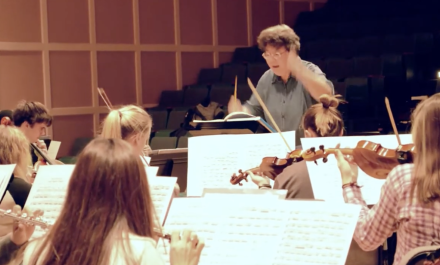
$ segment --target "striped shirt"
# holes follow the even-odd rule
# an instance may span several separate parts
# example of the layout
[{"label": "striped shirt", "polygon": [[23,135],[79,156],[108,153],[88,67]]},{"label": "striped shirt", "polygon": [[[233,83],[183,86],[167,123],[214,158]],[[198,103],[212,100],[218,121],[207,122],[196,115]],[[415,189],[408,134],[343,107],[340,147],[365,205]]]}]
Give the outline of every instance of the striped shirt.
[{"label": "striped shirt", "polygon": [[362,205],[362,208],[354,235],[355,240],[364,251],[373,250],[382,245],[385,241],[393,232],[397,232],[397,246],[394,260],[394,264],[398,265],[404,255],[408,252],[417,247],[435,245],[440,245],[440,198],[428,204],[418,202],[414,193],[414,199],[410,202],[410,195],[411,183],[414,165],[412,164],[404,164],[396,167],[390,172],[382,188],[380,198],[377,204],[370,210],[362,197],[361,188],[355,187],[345,187],[343,190],[344,202]]}]

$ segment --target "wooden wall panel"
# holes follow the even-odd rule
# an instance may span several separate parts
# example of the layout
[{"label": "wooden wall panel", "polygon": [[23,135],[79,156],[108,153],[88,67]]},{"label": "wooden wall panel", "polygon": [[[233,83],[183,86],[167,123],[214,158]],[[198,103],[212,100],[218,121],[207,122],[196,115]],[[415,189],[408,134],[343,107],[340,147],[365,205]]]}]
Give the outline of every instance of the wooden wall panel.
[{"label": "wooden wall panel", "polygon": [[324,0],[74,0],[0,0],[0,109],[14,108],[20,99],[44,102],[55,118],[54,127],[48,129],[55,139],[62,141],[60,155],[67,154],[75,137],[90,136],[97,132],[101,119],[108,111],[96,92],[97,86],[104,87],[113,105],[128,104],[139,104],[145,107],[154,107],[159,101],[159,96],[162,90],[179,90],[196,82],[201,68],[212,68],[231,61],[235,48],[253,45],[262,29],[280,23],[292,24],[300,11],[321,7]]}]

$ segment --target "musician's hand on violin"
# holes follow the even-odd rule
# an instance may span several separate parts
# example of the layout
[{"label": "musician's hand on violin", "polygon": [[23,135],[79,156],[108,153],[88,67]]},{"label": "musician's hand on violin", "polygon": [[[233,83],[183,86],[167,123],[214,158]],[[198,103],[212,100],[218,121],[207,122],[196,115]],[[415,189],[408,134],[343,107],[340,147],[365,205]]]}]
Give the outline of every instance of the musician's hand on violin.
[{"label": "musician's hand on violin", "polygon": [[174,195],[175,197],[179,197],[180,191],[180,186],[176,183],[174,187]]},{"label": "musician's hand on violin", "polygon": [[[14,221],[12,230],[11,241],[18,246],[19,246],[27,242],[32,235],[36,227],[32,225],[28,225]],[[20,205],[15,205],[12,210],[14,214],[20,215],[24,212],[25,213],[27,212],[25,211],[22,212]],[[43,211],[39,210],[37,210],[33,212],[35,213],[29,215],[30,218],[34,218],[39,217],[43,215]]]},{"label": "musician's hand on violin", "polygon": [[256,185],[260,187],[261,186],[265,184],[270,184],[270,182],[269,178],[268,178],[261,173],[258,172],[254,173],[251,171],[247,171],[248,175],[250,176],[252,180]]},{"label": "musician's hand on violin", "polygon": [[39,140],[35,143],[38,148],[46,154],[47,154],[47,146],[43,140]]},{"label": "musician's hand on violin", "polygon": [[198,265],[200,257],[205,244],[203,240],[199,240],[197,235],[189,230],[184,230],[181,234],[180,231],[175,231],[171,234],[170,253],[170,265]]},{"label": "musician's hand on violin", "polygon": [[337,160],[337,164],[339,169],[341,173],[342,183],[342,185],[358,181],[357,180],[358,174],[358,167],[354,160],[352,156],[344,156],[340,150],[338,150],[340,146],[339,147],[339,143],[336,147],[335,156]]},{"label": "musician's hand on violin", "polygon": [[239,99],[235,99],[234,95],[233,97],[232,95],[228,104],[228,113],[239,112],[243,112],[244,110],[244,109]]}]

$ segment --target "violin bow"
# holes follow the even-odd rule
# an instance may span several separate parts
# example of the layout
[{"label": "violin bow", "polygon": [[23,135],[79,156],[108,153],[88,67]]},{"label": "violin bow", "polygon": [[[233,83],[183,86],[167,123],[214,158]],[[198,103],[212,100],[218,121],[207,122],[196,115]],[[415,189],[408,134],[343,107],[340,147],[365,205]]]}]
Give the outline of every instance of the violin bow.
[{"label": "violin bow", "polygon": [[[97,89],[99,94],[106,105],[110,111],[114,110],[113,106],[106,93],[104,89],[98,87]],[[142,159],[146,165],[151,166],[145,158],[146,155],[145,154],[143,150],[142,149],[142,153],[141,157]]]},{"label": "violin bow", "polygon": [[256,89],[253,85],[250,79],[248,77],[248,84],[252,91],[255,96],[263,109],[268,116],[270,121],[272,122],[275,128],[278,132],[286,145],[290,153],[292,150],[284,137],[281,132],[281,131],[268,110],[266,106],[262,100]]},{"label": "violin bow", "polygon": [[397,140],[400,147],[401,143],[400,137],[398,133],[394,118],[392,113],[390,105],[389,100],[386,96],[385,98],[385,102],[386,106],[389,116],[391,124],[393,128],[393,130],[397,138]]}]

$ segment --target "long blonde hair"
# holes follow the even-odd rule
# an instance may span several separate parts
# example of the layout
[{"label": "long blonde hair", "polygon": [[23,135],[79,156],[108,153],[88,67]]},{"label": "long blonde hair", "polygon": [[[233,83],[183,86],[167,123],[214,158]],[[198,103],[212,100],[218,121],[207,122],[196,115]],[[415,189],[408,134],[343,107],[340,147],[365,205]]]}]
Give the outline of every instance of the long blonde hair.
[{"label": "long blonde hair", "polygon": [[16,164],[14,172],[14,176],[20,178],[24,179],[30,183],[30,176],[28,175],[29,165],[31,165],[30,147],[30,143],[26,137],[17,127],[11,126],[0,125],[0,164]]},{"label": "long blonde hair", "polygon": [[141,257],[136,257],[134,252],[131,248],[129,234],[156,239],[154,231],[155,213],[145,169],[139,157],[134,154],[131,145],[120,139],[107,139],[97,138],[88,144],[82,152],[79,157],[69,182],[66,198],[59,217],[43,239],[41,244],[32,255],[30,264],[51,265],[59,264],[68,265],[87,264],[106,265],[110,263],[113,251],[121,254],[125,264],[131,265],[140,264]]},{"label": "long blonde hair", "polygon": [[411,198],[416,192],[416,197],[419,202],[428,202],[434,199],[440,198],[440,119],[440,93],[438,93],[421,102],[416,108],[412,116],[412,135],[415,153],[414,164],[414,175],[411,186]]},{"label": "long blonde hair", "polygon": [[319,137],[340,136],[344,128],[344,124],[343,119],[341,113],[336,109],[339,104],[339,100],[335,97],[324,94],[319,97],[320,103],[314,105],[309,108],[303,116],[302,121],[302,128],[305,130],[311,130],[316,133]]},{"label": "long blonde hair", "polygon": [[113,138],[122,139],[126,140],[130,137],[139,134],[150,134],[152,125],[152,118],[146,111],[139,107],[134,105],[128,105],[119,109],[111,110],[110,112],[103,122],[102,127],[101,137],[108,139]]}]

